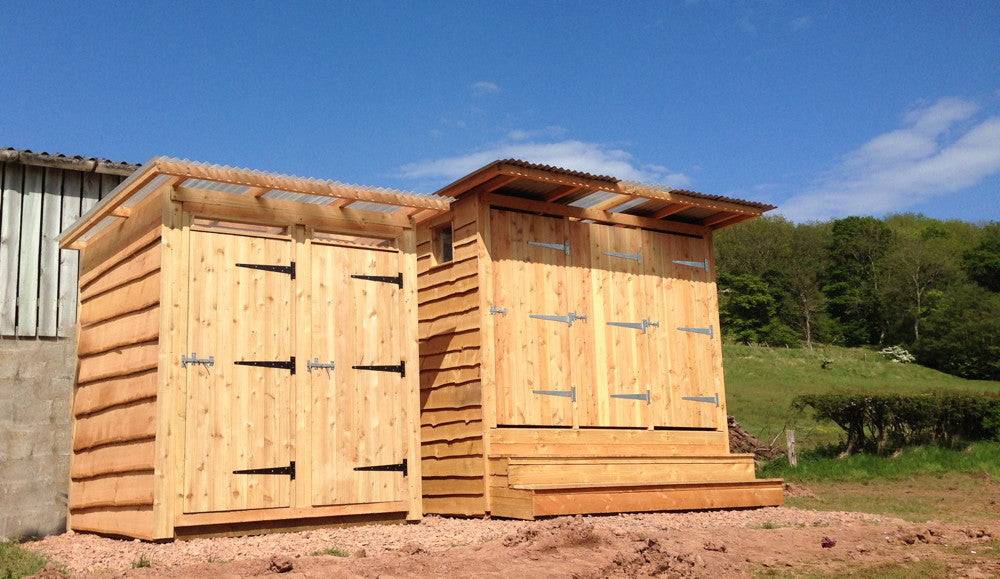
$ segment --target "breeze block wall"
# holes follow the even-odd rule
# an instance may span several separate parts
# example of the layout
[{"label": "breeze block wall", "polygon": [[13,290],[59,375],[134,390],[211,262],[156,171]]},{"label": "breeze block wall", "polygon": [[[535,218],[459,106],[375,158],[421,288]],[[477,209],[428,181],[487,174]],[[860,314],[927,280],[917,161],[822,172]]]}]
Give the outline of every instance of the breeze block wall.
[{"label": "breeze block wall", "polygon": [[65,529],[71,433],[70,411],[75,359],[75,341],[71,339],[0,339],[0,538],[12,539],[58,533]]}]

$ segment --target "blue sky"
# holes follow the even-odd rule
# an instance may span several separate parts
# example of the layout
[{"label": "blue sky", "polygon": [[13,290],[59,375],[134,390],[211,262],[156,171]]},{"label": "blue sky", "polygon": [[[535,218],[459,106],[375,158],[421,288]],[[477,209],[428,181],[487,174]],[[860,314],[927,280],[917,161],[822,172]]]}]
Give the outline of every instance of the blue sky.
[{"label": "blue sky", "polygon": [[645,3],[464,2],[408,3],[146,3],[93,5],[18,3],[5,6],[0,21],[0,145],[139,161],[158,154],[418,191],[431,191],[491,159],[513,156],[633,179],[777,203],[788,217],[801,221],[857,214],[916,211],[943,218],[1000,220],[1000,2],[715,2],[706,0]]}]

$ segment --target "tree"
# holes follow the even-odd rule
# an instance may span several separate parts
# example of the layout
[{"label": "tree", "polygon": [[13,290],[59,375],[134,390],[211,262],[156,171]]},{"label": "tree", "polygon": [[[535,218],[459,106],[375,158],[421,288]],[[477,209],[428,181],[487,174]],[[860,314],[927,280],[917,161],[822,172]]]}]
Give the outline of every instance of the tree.
[{"label": "tree", "polygon": [[784,264],[783,278],[791,299],[791,308],[797,315],[801,323],[801,332],[807,347],[812,348],[817,317],[823,312],[826,302],[825,297],[820,290],[820,280],[822,273],[827,267],[827,255],[826,248],[829,236],[829,228],[818,224],[797,225],[792,231],[789,242],[789,256]]},{"label": "tree", "polygon": [[979,285],[993,292],[1000,292],[1000,223],[992,223],[983,228],[979,244],[966,252],[963,257],[963,266],[969,277]]},{"label": "tree", "polygon": [[964,283],[952,287],[926,317],[920,339],[913,348],[919,363],[951,374],[973,379],[1000,380],[1000,294],[990,292],[974,284]]},{"label": "tree", "polygon": [[840,338],[849,345],[879,344],[883,341],[886,331],[885,313],[881,299],[882,280],[884,276],[884,258],[894,240],[893,232],[881,221],[873,217],[849,217],[833,221],[831,228],[831,240],[828,247],[830,263],[825,275],[826,279],[823,289],[828,301],[827,310],[836,322]]},{"label": "tree", "polygon": [[798,341],[793,331],[779,319],[776,314],[779,302],[775,298],[769,285],[760,277],[748,274],[741,275],[723,274],[719,277],[720,293],[720,321],[724,335],[734,341],[751,344],[764,344],[774,346],[787,346],[796,345]]}]

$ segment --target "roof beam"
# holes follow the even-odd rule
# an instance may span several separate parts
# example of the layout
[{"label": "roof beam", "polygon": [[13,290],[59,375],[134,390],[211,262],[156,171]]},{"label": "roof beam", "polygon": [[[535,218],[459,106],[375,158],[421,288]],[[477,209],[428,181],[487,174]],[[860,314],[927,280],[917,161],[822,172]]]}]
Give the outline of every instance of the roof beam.
[{"label": "roof beam", "polygon": [[743,214],[734,214],[731,212],[722,211],[711,215],[701,221],[702,225],[709,227],[725,222],[731,219],[735,216],[745,215]]},{"label": "roof beam", "polygon": [[584,187],[577,185],[562,185],[545,196],[544,201],[549,202],[554,202],[558,200],[585,190]]},{"label": "roof beam", "polygon": [[634,196],[625,194],[617,194],[608,199],[595,204],[588,209],[604,211],[609,210],[630,200],[635,198]]},{"label": "roof beam", "polygon": [[729,214],[728,218],[724,220],[721,220],[709,226],[713,230],[720,229],[726,227],[754,218],[756,216],[744,214]]},{"label": "roof beam", "polygon": [[652,214],[651,217],[655,219],[662,219],[666,217],[683,211],[691,208],[691,206],[683,204],[672,203]]}]

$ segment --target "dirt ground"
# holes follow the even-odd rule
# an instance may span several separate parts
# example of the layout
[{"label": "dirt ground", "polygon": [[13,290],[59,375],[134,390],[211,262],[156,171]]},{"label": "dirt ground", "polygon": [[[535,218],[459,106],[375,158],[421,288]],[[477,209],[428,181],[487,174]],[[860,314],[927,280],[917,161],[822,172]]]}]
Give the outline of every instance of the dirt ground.
[{"label": "dirt ground", "polygon": [[1000,521],[989,520],[972,523],[913,523],[892,517],[850,512],[823,512],[784,507],[753,510],[557,518],[533,522],[448,519],[428,516],[421,524],[348,527],[252,537],[204,539],[155,544],[68,533],[24,545],[47,556],[75,576],[179,577],[186,576],[230,577],[283,573],[290,577],[460,576],[465,577],[617,577],[654,575],[684,577],[819,575],[925,575],[992,577],[1000,575]]}]

